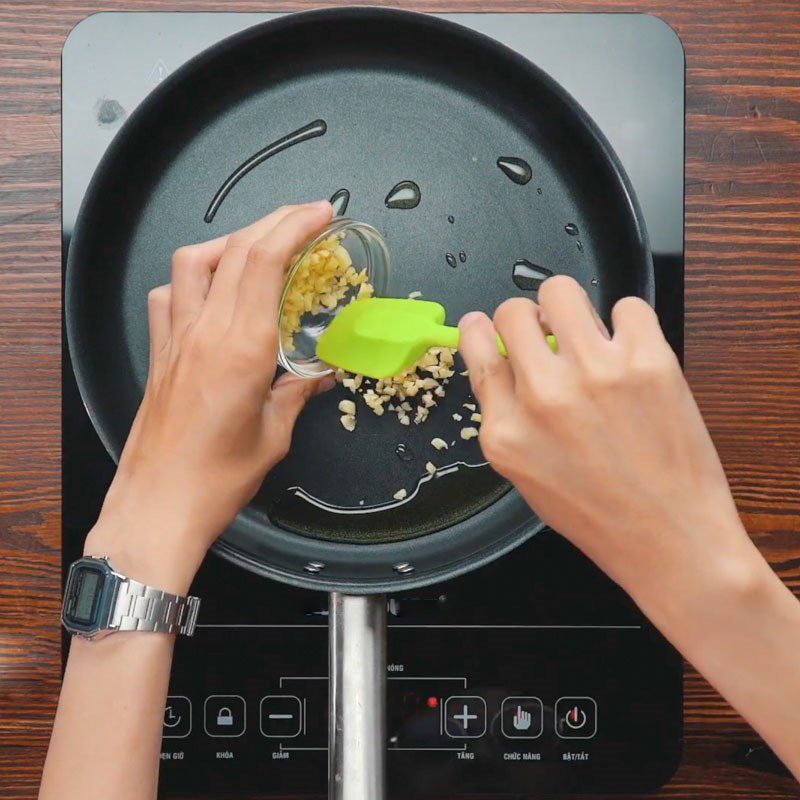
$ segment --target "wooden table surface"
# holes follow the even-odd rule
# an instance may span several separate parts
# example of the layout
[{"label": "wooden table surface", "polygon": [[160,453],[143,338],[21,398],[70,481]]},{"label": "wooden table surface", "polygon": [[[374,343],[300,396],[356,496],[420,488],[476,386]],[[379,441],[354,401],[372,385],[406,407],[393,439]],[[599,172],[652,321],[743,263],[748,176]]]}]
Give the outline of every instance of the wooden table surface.
[{"label": "wooden table surface", "polygon": [[[407,0],[405,6],[432,11],[649,11],[668,21],[683,38],[687,59],[686,208],[686,372],[719,449],[747,528],[768,560],[795,592],[800,594],[800,3],[796,0],[610,0],[433,3]],[[315,3],[205,2],[54,0],[0,0],[0,798],[35,798],[59,686],[60,506],[60,49],[69,30],[79,19],[99,10],[267,10],[310,8]],[[756,739],[741,718],[689,667],[686,679],[686,735],[684,764],[659,796],[704,800],[721,798],[776,799],[800,796],[794,781],[740,767],[733,758],[738,745]]]}]

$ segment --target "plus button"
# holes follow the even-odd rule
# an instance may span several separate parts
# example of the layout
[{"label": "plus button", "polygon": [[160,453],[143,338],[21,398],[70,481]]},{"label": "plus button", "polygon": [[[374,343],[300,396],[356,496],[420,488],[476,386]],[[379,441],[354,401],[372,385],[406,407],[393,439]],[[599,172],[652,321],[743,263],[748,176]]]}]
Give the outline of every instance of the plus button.
[{"label": "plus button", "polygon": [[484,735],[486,731],[487,716],[486,703],[482,697],[476,696],[456,696],[448,698],[445,704],[445,733],[452,738],[478,738]]},{"label": "plus button", "polygon": [[454,714],[453,717],[456,721],[460,720],[466,732],[469,728],[469,724],[470,720],[478,719],[478,714],[469,714],[469,708],[465,703],[463,706],[463,710],[461,714]]}]

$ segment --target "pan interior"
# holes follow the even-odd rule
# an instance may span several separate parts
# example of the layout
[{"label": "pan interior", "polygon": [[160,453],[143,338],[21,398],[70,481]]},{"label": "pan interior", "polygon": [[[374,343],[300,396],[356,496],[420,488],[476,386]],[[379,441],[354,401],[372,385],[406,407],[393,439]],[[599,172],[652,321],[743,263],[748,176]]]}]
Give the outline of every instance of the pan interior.
[{"label": "pan interior", "polygon": [[[330,17],[324,26],[311,22],[240,36],[236,47],[222,45],[185,69],[182,78],[164,87],[143,113],[132,118],[96,179],[96,190],[82,211],[68,278],[71,347],[84,357],[84,386],[102,386],[88,399],[111,452],[119,454],[143,390],[148,362],[146,291],[169,280],[170,254],[181,244],[207,239],[235,229],[281,205],[349,192],[347,216],[372,224],[385,235],[394,263],[388,294],[403,297],[414,291],[445,305],[451,324],[470,309],[490,312],[511,295],[535,298],[535,278],[513,282],[514,263],[523,260],[547,273],[571,274],[584,286],[605,318],[619,296],[644,293],[642,242],[628,198],[602,148],[556,89],[509,55],[456,28],[398,19],[363,22]],[[394,542],[445,529],[483,510],[508,491],[508,484],[485,465],[476,440],[462,441],[459,431],[470,423],[468,380],[457,375],[425,424],[403,427],[392,414],[378,417],[359,402],[356,432],[347,433],[339,423],[338,402],[350,394],[340,388],[313,400],[297,424],[290,455],[271,474],[243,515],[262,525],[338,542]],[[234,183],[208,223],[209,204],[232,173],[255,154],[293,132],[311,129],[314,133],[257,164]],[[403,180],[419,187],[419,203],[413,208],[392,208],[386,197]],[[429,443],[437,436],[450,447],[439,453]],[[433,478],[425,470],[428,460],[442,469]],[[513,159],[503,171],[496,162],[505,156]],[[393,499],[404,488],[411,499]],[[236,525],[225,535],[236,542]]]}]

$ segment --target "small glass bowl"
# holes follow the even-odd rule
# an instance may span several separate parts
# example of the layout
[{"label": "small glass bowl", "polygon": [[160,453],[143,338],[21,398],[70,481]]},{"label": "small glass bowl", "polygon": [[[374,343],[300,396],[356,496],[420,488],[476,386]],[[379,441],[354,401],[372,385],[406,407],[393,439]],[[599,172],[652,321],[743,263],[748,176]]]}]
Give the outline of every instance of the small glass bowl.
[{"label": "small glass bowl", "polygon": [[[287,274],[279,308],[279,331],[282,327],[285,304],[298,268],[306,256],[318,246],[320,242],[333,235],[340,237],[342,245],[347,249],[352,259],[353,267],[359,271],[366,268],[368,281],[373,286],[375,296],[384,295],[388,285],[391,269],[390,255],[384,239],[378,230],[367,224],[345,218],[335,218],[300,254],[295,264]],[[283,337],[279,336],[278,362],[286,370],[301,377],[316,378],[332,372],[332,368],[317,357],[316,348],[318,340],[338,313],[351,299],[347,297],[334,307],[317,313],[307,312],[301,317],[301,328],[293,336],[293,348],[290,352],[284,348]]]}]

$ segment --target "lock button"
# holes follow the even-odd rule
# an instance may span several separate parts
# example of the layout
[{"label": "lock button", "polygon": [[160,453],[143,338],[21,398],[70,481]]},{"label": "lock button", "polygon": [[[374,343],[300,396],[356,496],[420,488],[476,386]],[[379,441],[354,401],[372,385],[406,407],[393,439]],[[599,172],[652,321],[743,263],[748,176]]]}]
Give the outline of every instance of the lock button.
[{"label": "lock button", "polygon": [[212,695],[206,699],[204,707],[204,727],[207,735],[214,738],[234,738],[244,735],[246,728],[246,704],[244,699],[237,695]]}]

